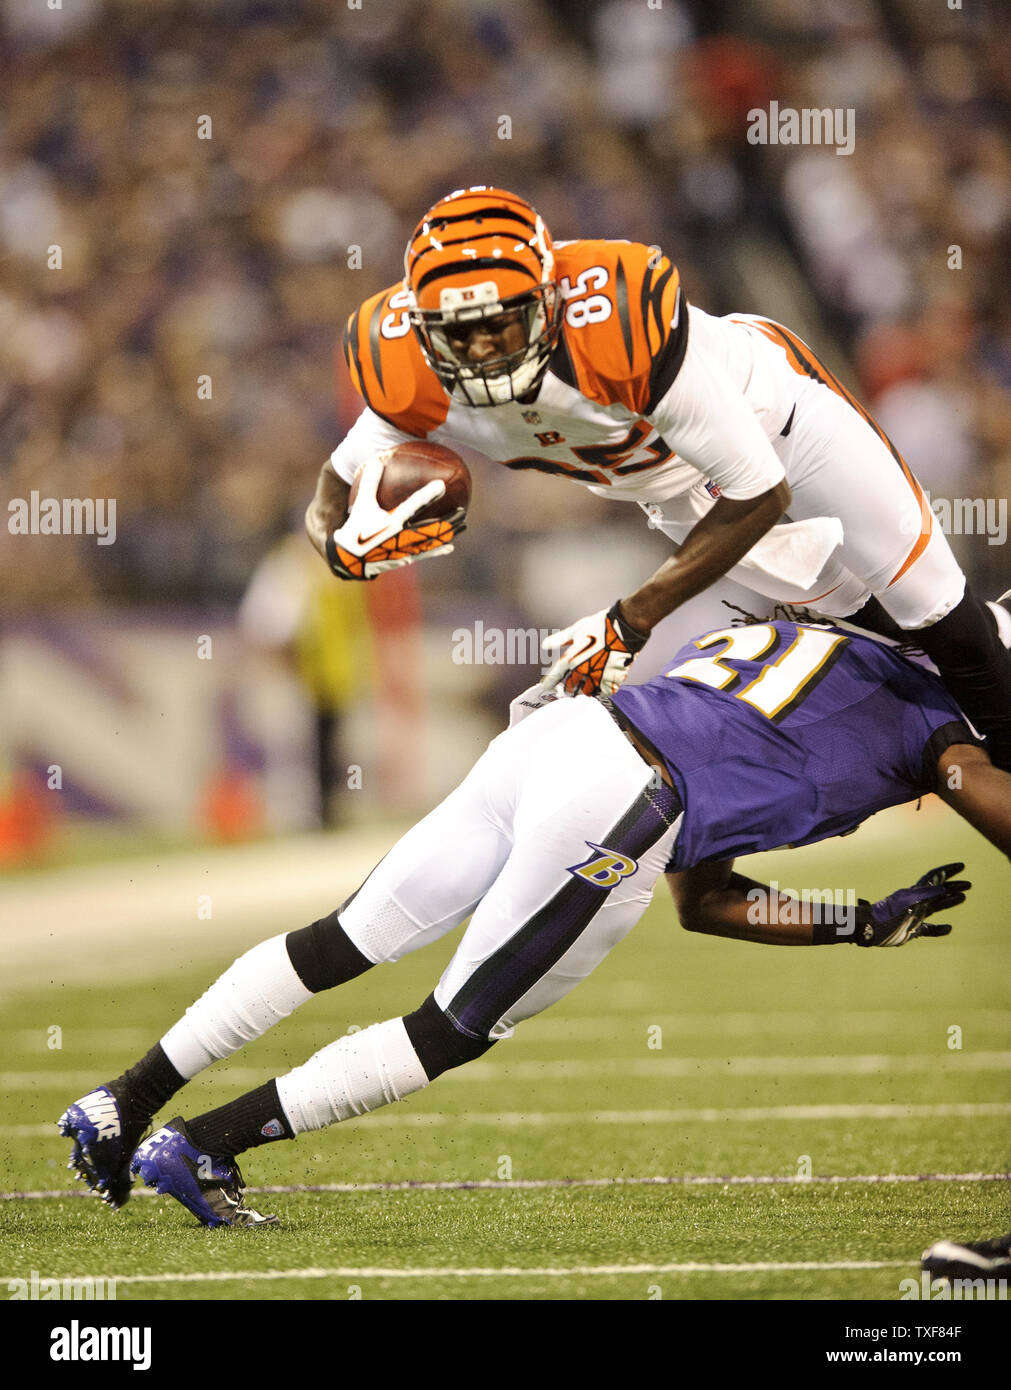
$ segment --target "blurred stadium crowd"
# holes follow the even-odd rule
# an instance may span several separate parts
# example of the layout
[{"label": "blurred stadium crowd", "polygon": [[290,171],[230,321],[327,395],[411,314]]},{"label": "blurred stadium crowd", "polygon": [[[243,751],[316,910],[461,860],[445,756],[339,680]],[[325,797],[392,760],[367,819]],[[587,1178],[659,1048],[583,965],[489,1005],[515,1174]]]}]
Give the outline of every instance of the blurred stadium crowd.
[{"label": "blurred stadium crowd", "polygon": [[[1011,474],[1011,160],[1007,140],[1011,87],[1011,48],[992,7],[897,0],[647,0],[366,0],[355,10],[336,0],[79,0],[56,11],[32,0],[3,0],[5,93],[0,139],[0,461],[7,495],[116,497],[117,544],[61,546],[0,534],[9,608],[96,601],[235,603],[263,553],[298,521],[322,463],[358,410],[334,353],[347,314],[367,295],[400,276],[402,247],[421,210],[448,189],[480,181],[514,187],[537,206],[557,237],[614,236],[660,243],[680,267],[688,296],[713,312],[752,311],[785,318],[791,305],[764,295],[765,256],[788,257],[807,306],[802,327],[821,325],[820,347],[858,389],[936,496],[1007,496]],[[425,593],[451,584],[475,593],[508,592],[518,547],[546,531],[600,524],[605,504],[563,484],[487,469],[479,479],[470,533],[451,565],[424,574]],[[856,152],[747,143],[747,112],[775,98],[781,105],[856,108]],[[1001,582],[1004,554],[980,539],[960,552],[981,586]],[[642,534],[638,510],[613,506],[606,519],[616,534]],[[961,247],[961,269],[949,269],[949,247]],[[210,117],[210,138],[198,138],[199,118]]]}]

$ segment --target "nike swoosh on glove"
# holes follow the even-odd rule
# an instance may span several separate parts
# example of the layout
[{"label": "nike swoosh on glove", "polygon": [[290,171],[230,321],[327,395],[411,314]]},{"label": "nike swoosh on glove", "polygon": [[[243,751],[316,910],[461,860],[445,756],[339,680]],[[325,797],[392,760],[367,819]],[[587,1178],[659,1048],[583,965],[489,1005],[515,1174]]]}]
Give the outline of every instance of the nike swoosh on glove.
[{"label": "nike swoosh on glove", "polygon": [[545,639],[541,644],[547,652],[562,652],[541,683],[547,690],[561,683],[568,694],[610,695],[624,682],[634,657],[646,644],[649,637],[634,630],[621,615],[619,600],[608,610],[602,610]]},{"label": "nike swoosh on glove", "polygon": [[861,946],[900,946],[919,936],[941,937],[951,933],[951,925],[942,923],[928,923],[924,920],[935,913],[962,904],[972,885],[969,881],[955,880],[951,877],[964,869],[964,863],[952,863],[930,870],[911,887],[898,890],[874,904],[862,899],[859,903],[855,943]]},{"label": "nike swoosh on glove", "polygon": [[331,568],[338,577],[348,580],[373,580],[385,571],[401,567],[422,558],[453,553],[452,539],[464,530],[464,509],[459,509],[445,518],[411,522],[413,516],[446,492],[443,480],[431,480],[390,511],[383,509],[377,502],[377,492],[384,466],[384,458],[378,457],[365,464],[361,472],[356,498],[344,523],[326,539],[326,555]]}]

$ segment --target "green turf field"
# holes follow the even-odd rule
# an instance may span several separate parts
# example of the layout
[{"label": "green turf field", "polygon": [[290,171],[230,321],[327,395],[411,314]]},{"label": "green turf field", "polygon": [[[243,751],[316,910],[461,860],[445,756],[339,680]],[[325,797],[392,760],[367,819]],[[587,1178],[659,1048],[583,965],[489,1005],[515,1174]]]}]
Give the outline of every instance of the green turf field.
[{"label": "green turf field", "polygon": [[[880,896],[946,859],[964,858],[977,885],[949,938],[891,951],[777,949],[694,937],[680,931],[664,888],[637,930],[580,989],[487,1054],[400,1105],[325,1132],[255,1150],[242,1166],[253,1196],[250,1204],[281,1216],[281,1228],[258,1232],[205,1231],[176,1203],[144,1193],[115,1215],[92,1198],[27,1195],[0,1202],[0,1273],[4,1278],[115,1277],[118,1299],[203,1299],[899,1299],[901,1280],[917,1276],[921,1248],[942,1235],[976,1238],[1011,1228],[1011,1164],[1011,1035],[1006,861],[947,813],[935,808],[826,845],[750,860],[747,871],[795,888],[853,885],[861,895]],[[136,1059],[240,949],[233,931],[219,946],[201,923],[199,959],[186,953],[197,927],[181,915],[177,929],[150,940],[141,921],[112,948],[118,965],[111,984],[21,972],[6,982],[0,1158],[5,1192],[36,1194],[68,1188],[67,1149],[52,1124],[66,1104]],[[413,1009],[432,989],[456,937],[313,1001],[256,1043],[190,1084],[178,1108],[192,1116],[294,1065],[341,1032]],[[273,933],[304,923],[277,917]]]}]

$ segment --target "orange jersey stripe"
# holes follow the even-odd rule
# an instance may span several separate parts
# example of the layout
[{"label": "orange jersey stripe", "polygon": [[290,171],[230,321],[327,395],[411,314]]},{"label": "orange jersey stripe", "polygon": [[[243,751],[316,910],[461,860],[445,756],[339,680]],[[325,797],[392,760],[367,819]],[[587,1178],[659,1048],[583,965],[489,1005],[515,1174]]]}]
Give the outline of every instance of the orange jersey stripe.
[{"label": "orange jersey stripe", "polygon": [[669,386],[679,370],[687,343],[688,320],[676,267],[654,247],[619,241],[585,240],[556,246],[556,270],[566,304],[562,334],[569,372],[559,373],[586,397],[604,405],[620,404],[636,414],[647,413]]},{"label": "orange jersey stripe", "polygon": [[352,383],[370,408],[397,428],[415,437],[425,437],[445,421],[450,401],[435,375],[427,366],[401,300],[402,285],[395,285],[369,299],[349,318],[344,341],[344,353]]},{"label": "orange jersey stripe", "polygon": [[860,403],[839,381],[803,340],[781,325],[769,320],[761,320],[754,324],[772,341],[784,348],[791,367],[800,374],[811,377],[829,388],[855,410],[875,432],[898,463],[920,506],[921,520],[921,532],[903,563],[889,582],[888,588],[904,574],[924,550],[932,534],[934,518],[918,481],[909,466],[880,425]]}]

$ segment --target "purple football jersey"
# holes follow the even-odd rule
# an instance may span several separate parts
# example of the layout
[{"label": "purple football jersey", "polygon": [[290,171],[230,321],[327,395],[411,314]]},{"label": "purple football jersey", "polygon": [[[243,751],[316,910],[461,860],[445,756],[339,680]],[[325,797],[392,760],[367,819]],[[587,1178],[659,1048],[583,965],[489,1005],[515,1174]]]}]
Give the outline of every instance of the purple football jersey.
[{"label": "purple football jersey", "polygon": [[672,775],[684,805],[684,816],[670,868],[815,841],[850,831],[878,810],[914,799],[935,787],[937,757],[952,742],[977,742],[940,680],[884,644],[828,626],[777,622],[712,632],[679,650],[663,674],[638,687],[623,686],[613,697],[614,708],[658,753]]}]

